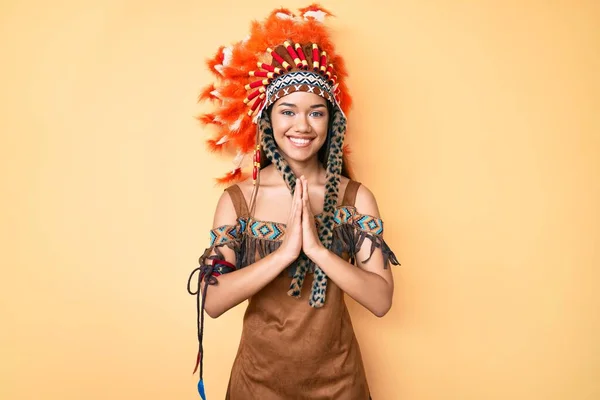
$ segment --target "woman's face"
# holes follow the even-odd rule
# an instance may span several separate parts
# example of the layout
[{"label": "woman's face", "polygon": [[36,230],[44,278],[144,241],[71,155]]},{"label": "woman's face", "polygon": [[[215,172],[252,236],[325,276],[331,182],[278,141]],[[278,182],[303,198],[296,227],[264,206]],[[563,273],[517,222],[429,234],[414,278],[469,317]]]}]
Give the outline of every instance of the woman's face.
[{"label": "woman's face", "polygon": [[327,139],[329,115],[326,100],[320,96],[313,93],[301,92],[295,92],[281,98],[274,103],[271,113],[271,122],[276,143],[286,159],[298,161],[305,161],[316,155]]}]

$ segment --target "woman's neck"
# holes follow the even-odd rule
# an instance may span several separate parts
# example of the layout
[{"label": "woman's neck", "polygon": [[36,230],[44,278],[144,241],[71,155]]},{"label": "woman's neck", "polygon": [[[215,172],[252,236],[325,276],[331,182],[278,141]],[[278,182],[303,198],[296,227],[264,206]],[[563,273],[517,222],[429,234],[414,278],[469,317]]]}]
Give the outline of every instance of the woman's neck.
[{"label": "woman's neck", "polygon": [[297,178],[301,176],[305,177],[309,183],[315,183],[320,182],[323,178],[325,170],[320,163],[316,156],[306,161],[302,162],[287,159],[288,164]]}]

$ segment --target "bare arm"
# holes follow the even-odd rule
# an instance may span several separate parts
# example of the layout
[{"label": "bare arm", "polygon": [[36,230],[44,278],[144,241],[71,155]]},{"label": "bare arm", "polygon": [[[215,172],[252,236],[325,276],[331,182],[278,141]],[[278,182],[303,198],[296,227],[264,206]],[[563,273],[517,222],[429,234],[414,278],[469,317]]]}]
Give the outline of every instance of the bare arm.
[{"label": "bare arm", "polygon": [[[346,293],[378,317],[382,317],[388,312],[391,307],[393,294],[393,282],[389,268],[385,270],[376,272],[370,270],[366,267],[357,268],[328,249],[324,248],[310,257],[327,275],[330,279],[334,282]],[[368,264],[372,263],[375,264],[379,261],[378,267],[382,269],[383,262],[382,258],[376,256],[377,250]]]},{"label": "bare arm", "polygon": [[[252,264],[235,271],[219,276],[217,285],[209,285],[205,303],[205,310],[210,317],[216,318],[255,294],[267,285],[297,258],[301,248],[301,229],[296,229],[300,234],[298,239],[298,233],[291,229],[284,235],[284,241],[278,249],[267,256]],[[229,194],[225,191],[218,202],[213,224],[214,228],[225,225],[232,225],[236,223],[236,214]],[[301,204],[300,191],[295,195],[290,216],[290,226],[294,226],[293,219],[300,221],[302,208]],[[234,251],[224,245],[220,250],[225,260],[235,265],[236,259]],[[205,283],[201,286],[203,291]]]},{"label": "bare arm", "polygon": [[[346,293],[378,317],[384,316],[391,309],[394,287],[392,273],[389,267],[384,269],[384,258],[381,248],[376,248],[368,262],[362,262],[369,258],[371,243],[371,239],[365,239],[356,257],[357,263],[360,268],[354,266],[326,248],[317,244],[312,248],[304,249],[308,257],[325,272],[328,277],[334,282]],[[365,187],[361,185],[357,194],[356,207],[359,213],[379,218],[379,213],[376,201],[372,193]],[[303,212],[307,212],[305,204]]]}]

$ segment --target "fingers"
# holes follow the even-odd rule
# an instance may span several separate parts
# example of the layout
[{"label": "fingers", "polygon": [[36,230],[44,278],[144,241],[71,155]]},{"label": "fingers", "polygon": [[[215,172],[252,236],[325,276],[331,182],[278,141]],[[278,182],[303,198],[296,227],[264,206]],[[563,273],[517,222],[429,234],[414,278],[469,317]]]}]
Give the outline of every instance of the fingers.
[{"label": "fingers", "polygon": [[293,218],[297,219],[301,218],[302,211],[302,207],[301,207],[303,188],[302,179],[297,179],[296,181],[296,185],[293,204],[294,202],[294,213]]},{"label": "fingers", "polygon": [[298,195],[298,199],[300,199],[302,198],[303,190],[303,184],[302,177],[300,178],[298,178],[296,182],[296,191]]},{"label": "fingers", "polygon": [[310,203],[308,195],[308,183],[306,178],[302,177],[302,205],[301,203],[302,211],[302,224],[304,229],[308,229],[310,225],[313,221],[312,215],[312,211],[310,207]]},{"label": "fingers", "polygon": [[302,186],[303,190],[302,203],[303,214],[309,217],[312,215],[312,211],[310,207],[310,201],[308,193],[308,184],[307,180],[303,176],[303,182]]},{"label": "fingers", "polygon": [[304,207],[308,207],[310,204],[308,194],[308,184],[305,177],[302,177],[303,183],[302,187],[303,189],[303,201]]}]

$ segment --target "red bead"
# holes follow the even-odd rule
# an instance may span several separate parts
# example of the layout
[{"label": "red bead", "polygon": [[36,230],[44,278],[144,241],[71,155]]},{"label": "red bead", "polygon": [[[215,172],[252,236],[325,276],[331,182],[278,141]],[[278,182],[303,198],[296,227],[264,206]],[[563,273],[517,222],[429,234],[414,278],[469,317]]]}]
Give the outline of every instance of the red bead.
[{"label": "red bead", "polygon": [[261,162],[260,155],[260,150],[256,150],[255,156],[255,160],[258,164],[259,163]]},{"label": "red bead", "polygon": [[258,168],[255,166],[253,169],[253,180],[256,180],[258,175]]}]

